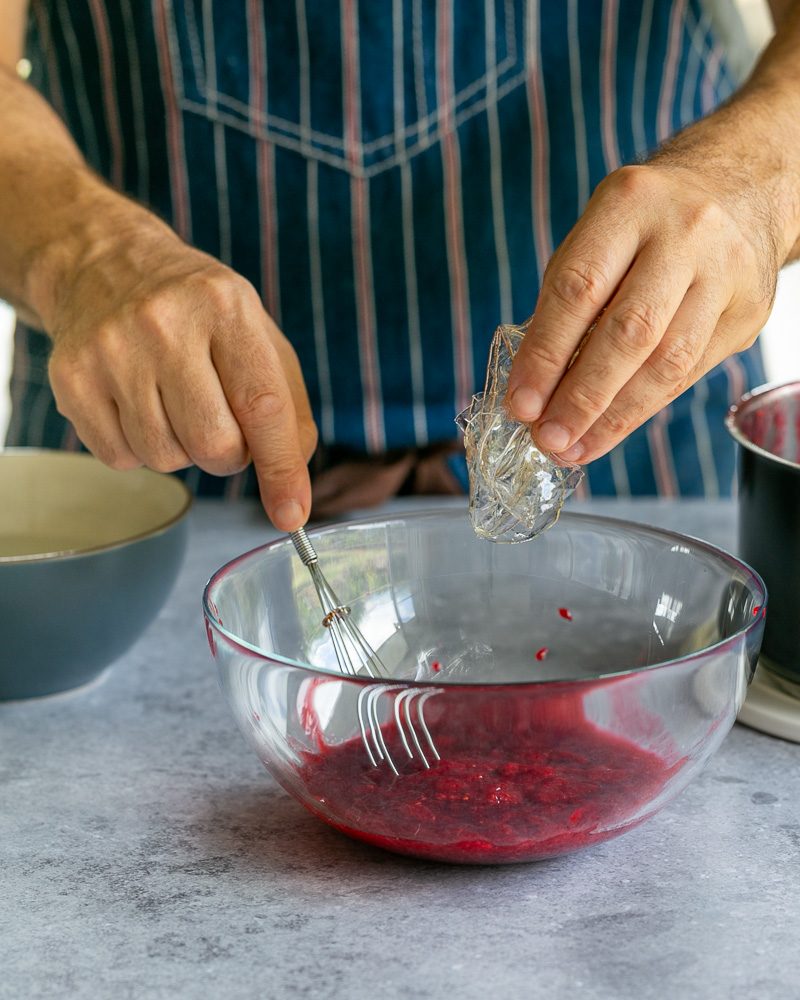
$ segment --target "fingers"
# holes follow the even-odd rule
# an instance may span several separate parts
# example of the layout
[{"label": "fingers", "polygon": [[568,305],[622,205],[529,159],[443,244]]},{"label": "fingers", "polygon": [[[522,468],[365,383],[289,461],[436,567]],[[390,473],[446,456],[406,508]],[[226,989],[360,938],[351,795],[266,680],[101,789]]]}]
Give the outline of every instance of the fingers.
[{"label": "fingers", "polygon": [[273,341],[294,403],[299,437],[304,458],[308,462],[316,449],[318,440],[318,431],[314,421],[305,383],[296,353],[287,339],[277,331],[278,335]]},{"label": "fingers", "polygon": [[153,381],[141,385],[135,397],[127,396],[118,390],[115,394],[121,427],[132,450],[143,464],[158,472],[173,472],[191,465],[192,461],[177,437],[164,407],[157,385]]},{"label": "fingers", "polygon": [[244,436],[256,470],[263,504],[274,525],[280,530],[289,532],[301,527],[309,517],[311,490],[306,455],[301,440],[295,403],[276,348],[267,335],[265,315],[261,330],[250,327],[236,337],[222,336],[212,341],[212,357],[229,405]]},{"label": "fingers", "polygon": [[726,305],[717,291],[694,284],[688,291],[660,343],[576,444],[559,453],[559,458],[568,462],[587,463],[603,455],[692,384],[699,377],[730,353],[730,346],[719,321]]},{"label": "fingers", "polygon": [[206,472],[218,476],[231,475],[245,468],[250,461],[246,441],[226,398],[209,353],[205,358],[188,359],[184,368],[165,372],[160,381],[161,394],[166,414],[176,437],[191,461]]},{"label": "fingers", "polygon": [[88,379],[81,379],[77,374],[67,373],[57,364],[51,362],[50,379],[59,412],[71,422],[80,440],[93,455],[109,467],[119,470],[126,470],[140,467],[143,463],[132,450],[121,427],[118,409],[114,401]]},{"label": "fingers", "polygon": [[642,238],[641,221],[631,214],[610,212],[605,195],[598,191],[580,222],[551,260],[545,273],[536,309],[527,334],[518,351],[509,380],[509,402],[512,412],[517,419],[530,423],[540,417],[587,331],[612,297],[634,259]]},{"label": "fingers", "polygon": [[290,532],[307,521],[311,498],[307,463],[316,445],[317,433],[296,354],[264,311],[258,293],[247,281],[221,265],[184,247],[166,254],[164,265],[137,276],[132,285],[127,269],[111,270],[114,289],[128,281],[127,294],[99,300],[94,285],[76,294],[59,320],[51,370],[54,388],[82,438],[108,464],[145,464],[164,473],[194,464],[213,474],[226,475],[244,467],[252,455],[265,507],[277,527]]},{"label": "fingers", "polygon": [[540,447],[548,451],[563,453],[576,443],[606,410],[617,395],[656,349],[680,305],[694,276],[691,267],[675,262],[670,270],[664,267],[665,249],[652,241],[645,245],[572,366],[557,386],[539,421],[532,428],[533,437]]}]

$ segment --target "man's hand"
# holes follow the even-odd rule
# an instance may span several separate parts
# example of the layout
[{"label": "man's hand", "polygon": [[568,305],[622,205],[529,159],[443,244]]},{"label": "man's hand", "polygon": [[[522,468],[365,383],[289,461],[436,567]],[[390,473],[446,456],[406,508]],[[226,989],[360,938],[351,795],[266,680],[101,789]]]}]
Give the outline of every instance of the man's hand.
[{"label": "man's hand", "polygon": [[[244,468],[252,457],[258,476],[264,506],[277,528],[288,532],[306,521],[311,501],[307,463],[315,447],[317,435],[299,365],[293,349],[264,310],[256,292],[248,282],[212,258],[185,245],[174,233],[139,207],[130,205],[109,234],[89,249],[77,269],[65,275],[46,325],[54,341],[49,374],[60,413],[71,420],[81,440],[101,461],[120,470],[144,464],[159,471],[173,471],[193,463],[214,475],[226,475]],[[130,211],[130,229],[126,231],[125,212]]]},{"label": "man's hand", "polygon": [[[72,421],[81,440],[104,462],[121,469],[143,464],[167,472],[194,463],[212,474],[225,475],[254,462],[265,508],[278,529],[291,532],[307,520],[312,493],[306,464],[315,447],[317,434],[296,355],[246,280],[204,253],[192,249],[150,212],[107,187],[90,171],[61,122],[42,98],[10,69],[20,49],[17,45],[0,46],[0,132],[14,136],[14,143],[0,143],[0,293],[26,321],[47,332],[54,342],[49,372],[59,410]],[[12,0],[0,13],[0,33],[23,25],[26,0]]]},{"label": "man's hand", "polygon": [[782,99],[772,100],[772,86],[753,85],[740,99],[679,135],[648,163],[615,171],[598,186],[583,216],[549,262],[530,330],[519,350],[509,382],[509,402],[514,416],[531,424],[535,441],[565,461],[586,463],[602,455],[725,358],[752,345],[771,311],[778,270],[789,258],[800,233],[800,135],[797,118],[800,88],[792,93],[783,81]]}]

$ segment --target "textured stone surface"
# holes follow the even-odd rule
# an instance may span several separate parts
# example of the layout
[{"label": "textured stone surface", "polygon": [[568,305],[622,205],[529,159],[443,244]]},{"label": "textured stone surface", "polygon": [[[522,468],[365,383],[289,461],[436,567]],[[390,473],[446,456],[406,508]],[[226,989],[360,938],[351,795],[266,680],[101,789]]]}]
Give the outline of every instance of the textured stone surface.
[{"label": "textured stone surface", "polygon": [[[0,705],[0,996],[5,1000],[52,998],[298,997],[367,1000],[394,998],[578,997],[583,998],[796,998],[800,992],[800,747],[736,727],[703,774],[670,806],[642,828],[587,852],[533,865],[498,868],[455,868],[404,860],[349,841],[316,821],[276,786],[240,739],[219,693],[198,609],[204,579],[223,561],[263,541],[267,533],[255,508],[206,504],[195,509],[189,557],[172,598],[146,636],[93,689],[34,702]],[[674,527],[732,548],[735,510],[727,503],[592,504],[593,509]]]}]

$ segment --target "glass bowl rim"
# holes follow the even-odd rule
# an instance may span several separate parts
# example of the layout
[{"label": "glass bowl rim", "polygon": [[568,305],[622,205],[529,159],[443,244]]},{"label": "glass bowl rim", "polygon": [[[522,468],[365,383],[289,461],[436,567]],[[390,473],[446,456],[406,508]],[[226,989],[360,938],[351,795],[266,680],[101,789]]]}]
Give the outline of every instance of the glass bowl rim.
[{"label": "glass bowl rim", "polygon": [[[589,677],[528,679],[516,681],[476,683],[449,681],[445,684],[432,680],[399,679],[346,675],[331,669],[316,667],[277,653],[268,653],[235,635],[220,623],[217,612],[212,608],[211,590],[241,563],[274,548],[293,545],[287,536],[282,536],[238,555],[217,569],[208,580],[203,591],[202,604],[204,616],[208,624],[231,644],[242,652],[265,663],[292,667],[315,677],[335,678],[362,685],[400,684],[410,688],[452,688],[481,690],[566,685],[594,684],[602,680],[629,676],[689,663],[733,646],[762,626],[767,607],[768,596],[764,580],[750,565],[720,547],[693,536],[643,523],[585,512],[562,512],[560,519],[629,528],[679,543],[688,543],[744,573],[752,590],[760,595],[760,613],[745,625],[726,638],[681,656],[640,667],[631,667],[594,674]],[[466,509],[430,507],[407,513],[388,514],[320,524],[308,532],[311,538],[352,527],[378,526],[393,521],[415,520],[433,516],[452,518],[457,516],[466,518]]]},{"label": "glass bowl rim", "polygon": [[765,459],[795,471],[800,471],[800,464],[769,451],[755,443],[744,434],[740,425],[741,419],[756,405],[765,401],[770,397],[778,399],[784,396],[792,396],[800,398],[800,380],[794,379],[783,382],[769,382],[757,387],[741,396],[739,400],[730,406],[725,418],[725,427],[733,439],[742,447]]}]

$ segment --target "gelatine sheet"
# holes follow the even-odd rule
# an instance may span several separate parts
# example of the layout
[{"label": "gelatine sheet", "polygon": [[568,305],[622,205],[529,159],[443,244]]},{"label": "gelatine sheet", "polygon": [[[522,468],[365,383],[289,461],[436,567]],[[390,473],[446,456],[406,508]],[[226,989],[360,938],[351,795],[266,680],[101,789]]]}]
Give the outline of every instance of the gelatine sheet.
[{"label": "gelatine sheet", "polygon": [[513,359],[527,329],[527,323],[522,326],[501,325],[496,331],[491,344],[484,392],[473,397],[468,407],[455,420],[463,432],[470,483],[470,516],[477,536],[496,542],[513,543],[531,540],[555,523],[565,502],[584,477],[580,466],[559,464],[537,448],[532,439],[529,425],[521,423],[511,417],[504,403]]}]

